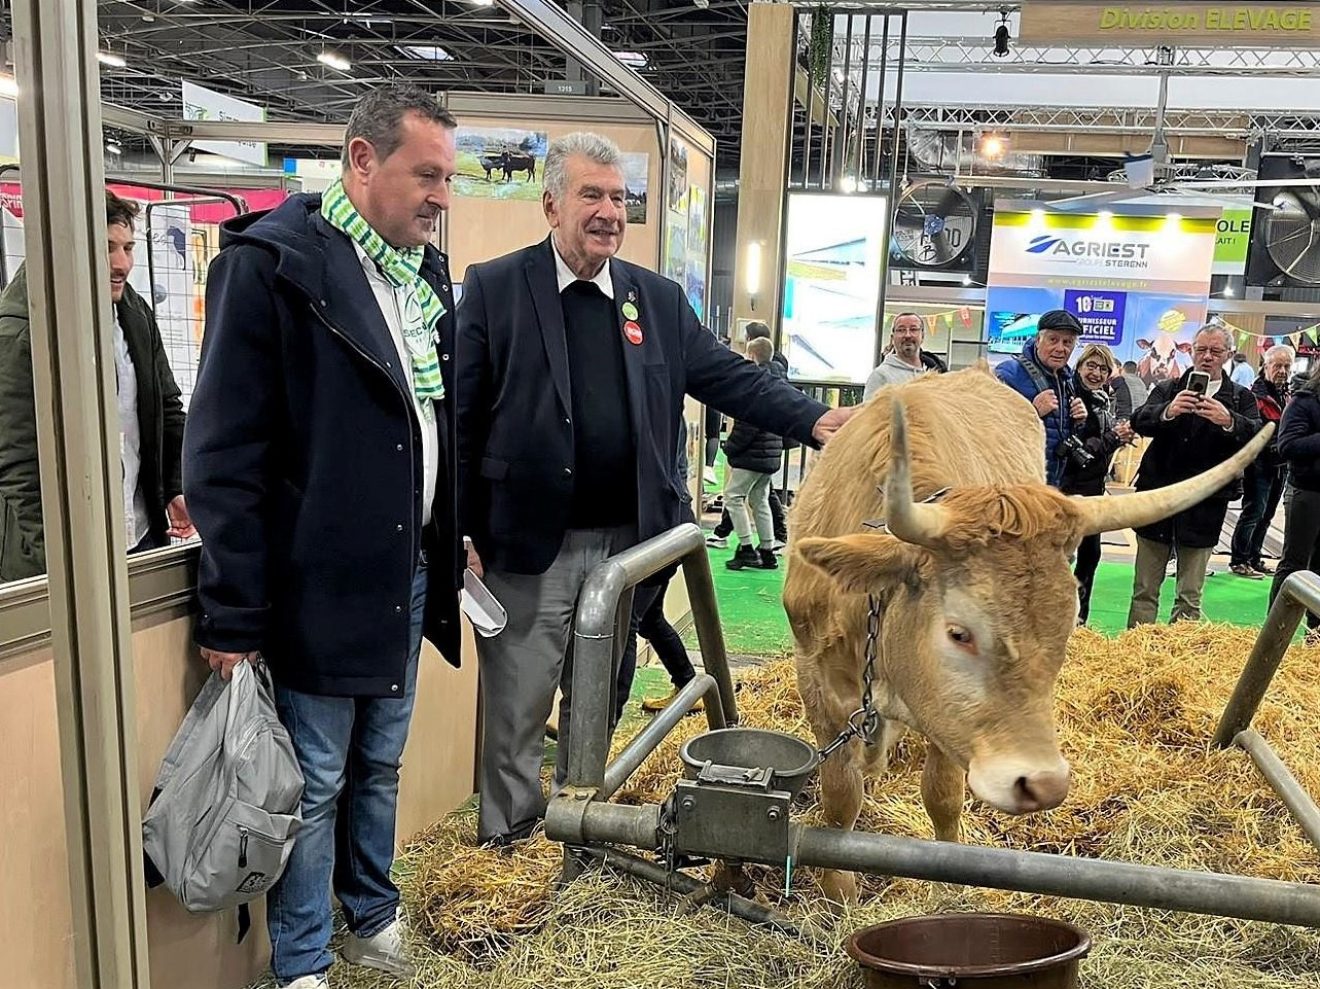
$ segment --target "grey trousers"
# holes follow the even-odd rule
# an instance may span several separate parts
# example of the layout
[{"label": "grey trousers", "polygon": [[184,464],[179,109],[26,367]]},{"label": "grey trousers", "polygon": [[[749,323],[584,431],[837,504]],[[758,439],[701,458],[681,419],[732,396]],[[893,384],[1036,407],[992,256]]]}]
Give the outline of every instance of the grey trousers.
[{"label": "grey trousers", "polygon": [[480,841],[525,834],[544,814],[546,806],[540,775],[545,752],[544,733],[557,688],[561,690],[556,780],[561,783],[566,773],[571,703],[572,653],[572,623],[583,582],[591,570],[602,561],[636,543],[635,527],[569,531],[552,566],[541,575],[522,575],[485,570],[484,582],[507,611],[507,627],[494,638],[477,638],[483,717],[483,746],[479,779],[480,793],[478,835]]},{"label": "grey trousers", "polygon": [[[1154,623],[1157,619],[1161,586],[1165,578],[1165,570],[1173,549],[1171,545],[1150,540],[1137,536],[1133,595],[1127,623],[1128,629],[1140,624]],[[1170,621],[1200,620],[1202,595],[1207,568],[1214,547],[1192,548],[1178,543],[1176,550],[1176,597]]]},{"label": "grey trousers", "polygon": [[725,504],[741,545],[752,546],[752,531],[754,523],[760,546],[768,549],[775,541],[773,523],[769,502],[769,497],[773,475],[739,468],[731,468],[725,487]]}]

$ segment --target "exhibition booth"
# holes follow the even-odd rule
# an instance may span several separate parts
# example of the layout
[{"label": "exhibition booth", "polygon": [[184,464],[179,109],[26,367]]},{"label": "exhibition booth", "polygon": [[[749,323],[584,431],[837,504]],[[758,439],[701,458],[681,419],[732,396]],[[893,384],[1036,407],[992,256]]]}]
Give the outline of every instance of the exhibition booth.
[{"label": "exhibition booth", "polygon": [[[130,558],[127,567],[112,483],[71,492],[66,512],[46,513],[49,575],[0,586],[0,821],[6,840],[0,858],[0,888],[24,893],[3,898],[0,921],[10,941],[2,984],[57,989],[146,985],[186,985],[193,989],[238,989],[258,975],[269,954],[259,908],[250,935],[238,944],[233,914],[190,915],[164,890],[143,891],[142,865],[129,852],[162,755],[208,672],[191,641],[198,545],[185,543]],[[119,193],[152,205],[140,218],[135,286],[153,302],[186,403],[204,333],[205,268],[218,249],[219,222],[240,212],[274,206],[293,190],[319,188],[314,168],[271,189],[194,188],[179,179],[174,162],[193,141],[337,148],[343,126],[268,120],[172,120],[96,104],[94,11],[70,0],[42,4],[43,19],[17,12],[15,29],[35,64],[18,66],[25,88],[75,65],[90,73],[91,83],[33,103],[34,120],[23,120],[23,160],[0,175],[1,235],[6,278],[24,261],[53,285],[51,354],[90,338],[85,354],[66,356],[83,378],[38,375],[38,407],[63,409],[63,421],[38,423],[60,452],[48,473],[43,436],[43,487],[61,478],[118,467],[118,451],[78,450],[106,422],[94,360],[101,296],[89,290],[103,245],[76,242],[95,227],[99,190],[106,186],[98,153],[79,156],[74,147],[100,152],[102,123],[151,136],[162,152],[157,179],[108,183]],[[460,121],[457,194],[438,234],[458,284],[468,265],[532,244],[548,235],[540,203],[545,150],[552,139],[575,130],[593,130],[614,139],[625,152],[630,226],[621,257],[673,277],[700,312],[708,302],[714,139],[550,5],[511,1],[503,5],[609,81],[618,98],[449,94],[444,98]],[[402,777],[397,835],[401,842],[439,820],[472,795],[478,746],[477,668],[470,627],[466,629],[462,669],[452,669],[426,646]],[[666,610],[681,624],[689,611],[682,582],[675,582]],[[699,464],[700,408],[689,406],[690,463]],[[69,301],[76,296],[85,316],[75,334]],[[56,152],[68,168],[48,167]]]}]

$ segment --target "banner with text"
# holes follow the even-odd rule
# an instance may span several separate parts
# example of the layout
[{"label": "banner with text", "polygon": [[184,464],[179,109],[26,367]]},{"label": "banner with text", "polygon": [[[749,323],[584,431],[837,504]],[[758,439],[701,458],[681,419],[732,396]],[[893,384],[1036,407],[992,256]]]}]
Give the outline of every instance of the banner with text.
[{"label": "banner with text", "polygon": [[1133,360],[1148,382],[1183,372],[1190,364],[1190,339],[1205,319],[1211,271],[1216,254],[1217,222],[1215,218],[1159,215],[1062,214],[1023,209],[1021,202],[997,203],[991,242],[986,307],[990,359],[992,364],[1018,353],[1035,334],[1039,315],[1056,308],[1073,312],[1083,326],[1082,344],[1095,342],[1107,345],[1119,361]]},{"label": "banner with text", "polygon": [[1320,46],[1320,8],[1313,2],[1274,3],[1263,0],[1236,3],[1179,1],[1158,3],[1106,3],[1071,0],[1026,0],[1022,9],[1018,40],[1026,44],[1057,43],[1107,43],[1119,48],[1144,44],[1303,48]]},{"label": "banner with text", "polygon": [[[264,122],[266,118],[266,110],[255,104],[223,94],[184,80],[182,84],[183,113],[186,120]],[[221,155],[261,167],[267,166],[267,147],[265,142],[196,140],[192,143],[197,149]]]}]

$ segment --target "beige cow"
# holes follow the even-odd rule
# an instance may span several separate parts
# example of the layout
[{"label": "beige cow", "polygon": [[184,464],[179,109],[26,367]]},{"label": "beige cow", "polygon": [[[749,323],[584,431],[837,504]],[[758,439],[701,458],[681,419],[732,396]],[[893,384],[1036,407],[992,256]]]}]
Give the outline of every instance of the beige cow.
[{"label": "beige cow", "polygon": [[[930,740],[921,793],[938,839],[957,840],[965,782],[976,797],[1007,813],[1020,814],[1056,807],[1067,795],[1070,768],[1057,750],[1053,714],[1053,688],[1077,614],[1077,597],[1068,557],[1083,535],[1150,523],[1196,503],[1240,473],[1266,443],[1269,427],[1228,462],[1176,486],[1122,497],[1070,498],[1044,484],[1044,430],[1032,406],[981,367],[882,389],[835,437],[819,458],[794,503],[784,603],[794,634],[799,693],[820,745],[834,739],[860,704],[868,592],[876,595],[882,607],[873,700],[884,720],[872,750],[854,739],[822,766],[822,804],[830,825],[852,829],[862,802],[862,771],[884,772],[891,747],[908,727]],[[822,878],[828,896],[841,901],[856,897],[855,879],[849,873],[828,873]],[[865,530],[864,521],[885,518],[889,533]],[[923,502],[946,487],[950,491],[936,503]]]}]

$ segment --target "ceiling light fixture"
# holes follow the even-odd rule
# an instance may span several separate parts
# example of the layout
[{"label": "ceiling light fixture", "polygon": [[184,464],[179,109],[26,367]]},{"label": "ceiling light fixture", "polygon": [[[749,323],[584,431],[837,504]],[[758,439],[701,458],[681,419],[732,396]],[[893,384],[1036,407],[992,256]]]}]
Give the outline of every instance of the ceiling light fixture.
[{"label": "ceiling light fixture", "polygon": [[626,66],[637,70],[642,69],[647,67],[649,63],[649,57],[644,53],[628,51],[616,51],[612,53],[617,60]]},{"label": "ceiling light fixture", "polygon": [[981,153],[984,157],[995,159],[1002,157],[1006,150],[1006,143],[1003,137],[996,134],[987,134],[982,138],[980,146]]},{"label": "ceiling light fixture", "polygon": [[108,154],[118,156],[122,154],[122,147],[117,141],[106,141],[105,149]]},{"label": "ceiling light fixture", "polygon": [[351,68],[351,62],[343,56],[333,51],[321,51],[317,56],[317,61],[333,69],[343,72],[348,72]]},{"label": "ceiling light fixture", "polygon": [[127,64],[126,60],[121,56],[107,51],[98,51],[96,57],[99,62],[105,65],[118,68],[124,68]]},{"label": "ceiling light fixture", "polygon": [[1011,36],[1007,21],[1008,17],[1008,7],[1000,7],[1001,20],[993,35],[994,45],[993,55],[1000,58],[1007,57],[1010,53],[1010,44]]},{"label": "ceiling light fixture", "polygon": [[433,45],[399,45],[395,49],[408,58],[426,61],[454,61],[454,56],[445,48]]}]

